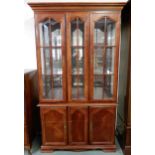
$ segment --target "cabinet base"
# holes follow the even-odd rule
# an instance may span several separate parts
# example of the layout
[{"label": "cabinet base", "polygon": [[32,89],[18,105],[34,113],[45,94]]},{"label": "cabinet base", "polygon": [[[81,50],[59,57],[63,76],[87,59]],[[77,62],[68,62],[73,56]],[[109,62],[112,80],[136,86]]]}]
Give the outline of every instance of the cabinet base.
[{"label": "cabinet base", "polygon": [[31,146],[30,145],[26,145],[25,147],[24,145],[24,150],[25,148],[28,152],[28,155],[32,155],[31,150]]},{"label": "cabinet base", "polygon": [[131,146],[125,146],[124,153],[126,155],[131,155]]},{"label": "cabinet base", "polygon": [[24,145],[24,149],[29,150],[31,149],[31,146],[29,145]]},{"label": "cabinet base", "polygon": [[77,151],[88,150],[101,150],[105,152],[115,152],[116,150],[116,145],[74,145],[58,146],[48,146],[42,145],[41,148],[41,152],[53,152],[55,150],[70,150],[75,151],[79,150]]}]

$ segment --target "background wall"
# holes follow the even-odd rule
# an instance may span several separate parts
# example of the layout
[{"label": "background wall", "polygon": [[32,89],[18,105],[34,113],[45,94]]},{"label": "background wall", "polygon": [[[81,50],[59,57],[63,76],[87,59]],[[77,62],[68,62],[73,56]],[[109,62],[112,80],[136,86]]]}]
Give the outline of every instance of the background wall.
[{"label": "background wall", "polygon": [[35,37],[34,20],[34,14],[32,10],[27,4],[25,1],[24,6],[25,9],[24,14],[24,36],[25,42],[24,47],[25,45],[24,49],[24,53],[23,51],[24,57],[23,61],[24,65],[24,69],[35,69],[37,68],[36,61],[36,54]]},{"label": "background wall", "polygon": [[128,63],[128,59],[130,47],[131,28],[131,24],[130,20],[131,16],[130,8],[130,4],[128,2],[128,6],[127,4],[122,11],[121,24],[121,43],[120,56],[120,60],[119,77],[119,84],[118,99],[118,103],[117,120],[117,128],[121,134],[124,130],[124,125],[125,113],[124,115],[125,110],[124,109],[126,93],[127,81]]}]

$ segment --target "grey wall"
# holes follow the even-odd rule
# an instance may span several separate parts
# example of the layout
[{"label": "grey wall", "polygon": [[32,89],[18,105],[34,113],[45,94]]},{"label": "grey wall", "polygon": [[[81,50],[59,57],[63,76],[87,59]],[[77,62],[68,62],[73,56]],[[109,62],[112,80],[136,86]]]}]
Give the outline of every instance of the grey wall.
[{"label": "grey wall", "polygon": [[118,99],[117,117],[117,126],[122,133],[123,131],[124,113],[124,108],[126,92],[127,83],[127,79],[128,63],[128,58],[130,47],[130,32],[131,28],[130,17],[131,19],[130,12],[130,7],[129,5],[125,7],[122,12],[122,16],[121,33],[121,43],[120,56],[120,60],[119,77],[119,82]]}]

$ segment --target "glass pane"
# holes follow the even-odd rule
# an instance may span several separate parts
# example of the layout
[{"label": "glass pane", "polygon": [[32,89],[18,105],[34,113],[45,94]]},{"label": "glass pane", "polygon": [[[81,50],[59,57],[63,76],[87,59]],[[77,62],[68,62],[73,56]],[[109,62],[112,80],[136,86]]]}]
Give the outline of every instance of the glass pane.
[{"label": "glass pane", "polygon": [[78,19],[77,19],[71,22],[71,34],[72,46],[83,46],[84,36],[84,27],[83,22]]},{"label": "glass pane", "polygon": [[62,75],[53,75],[53,86],[54,84],[53,89],[54,93],[53,91],[54,95],[53,93],[53,99],[62,99],[63,98],[62,87]]},{"label": "glass pane", "polygon": [[104,85],[105,91],[105,95],[104,93],[105,97],[106,98],[111,98],[113,94],[113,76],[111,75],[106,75],[105,78],[105,87]]},{"label": "glass pane", "polygon": [[94,75],[94,99],[100,99],[107,98],[111,98],[113,93],[113,76],[111,75]]},{"label": "glass pane", "polygon": [[103,18],[95,23],[94,34],[94,99],[98,99],[111,98],[113,94],[113,85],[114,67],[114,53],[115,47],[111,47],[115,45],[115,23],[111,20],[106,17]]},{"label": "glass pane", "polygon": [[71,45],[72,63],[72,98],[75,99],[80,99],[84,98],[84,46],[83,48],[84,42],[83,44],[84,38],[84,24],[81,20],[77,18],[71,22]]},{"label": "glass pane", "polygon": [[48,19],[43,22],[39,24],[40,34],[40,45],[43,46],[49,46],[49,41],[50,43],[49,38],[49,20]]},{"label": "glass pane", "polygon": [[95,23],[94,36],[94,41],[95,45],[102,45],[103,47],[105,40],[105,32],[104,34],[105,26],[105,19],[104,18],[100,20]]},{"label": "glass pane", "polygon": [[42,70],[42,74],[45,75],[50,75],[51,74],[51,70],[50,67],[51,69],[50,62],[50,52],[49,48],[41,48],[41,56]]},{"label": "glass pane", "polygon": [[104,84],[104,80],[103,75],[94,75],[94,99],[100,99],[104,98],[104,88],[103,90],[104,86],[103,88]]},{"label": "glass pane", "polygon": [[62,87],[62,53],[61,48],[57,49],[58,48],[54,49],[46,48],[41,48],[41,55],[42,71],[43,89],[43,97],[47,99],[61,99],[63,98]]},{"label": "glass pane", "polygon": [[83,98],[84,96],[84,69],[83,71],[84,65],[84,60],[83,49],[81,48],[72,48],[72,97],[75,98]]},{"label": "glass pane", "polygon": [[95,48],[94,53],[94,74],[113,74],[114,70],[114,48],[110,47],[112,48],[106,48],[106,52],[104,48]]},{"label": "glass pane", "polygon": [[61,42],[62,38],[61,40],[61,34],[60,23],[58,23],[54,20],[49,21],[52,23],[50,23],[51,25],[51,34],[52,46],[61,46]]},{"label": "glass pane", "polygon": [[103,74],[104,70],[104,63],[103,58],[104,48],[95,48],[94,51],[94,74]]},{"label": "glass pane", "polygon": [[113,74],[114,72],[114,48],[110,47],[112,48],[106,48],[106,61],[105,68],[106,66],[105,73],[108,74]]},{"label": "glass pane", "polygon": [[73,75],[72,78],[72,98],[75,99],[80,98],[80,99],[84,98],[84,83],[83,80],[84,82],[83,75],[79,75],[77,79],[77,76]]},{"label": "glass pane", "polygon": [[107,20],[107,45],[110,46],[114,46],[115,44],[115,24],[112,20],[108,19]]},{"label": "glass pane", "polygon": [[62,55],[61,48],[52,48],[52,52],[53,64],[53,74],[57,74],[62,75]]},{"label": "glass pane", "polygon": [[81,74],[85,73],[83,71],[84,65],[84,61],[83,48],[72,48],[72,74],[76,75]]}]

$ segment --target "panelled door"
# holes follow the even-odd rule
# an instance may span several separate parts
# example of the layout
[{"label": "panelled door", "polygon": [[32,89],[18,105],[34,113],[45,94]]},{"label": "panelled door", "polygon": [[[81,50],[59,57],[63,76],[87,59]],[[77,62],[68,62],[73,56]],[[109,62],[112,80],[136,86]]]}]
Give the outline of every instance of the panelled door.
[{"label": "panelled door", "polygon": [[58,102],[67,100],[66,99],[66,74],[65,45],[65,14],[61,13],[53,13],[43,14],[39,13],[35,15],[35,18],[37,22],[36,26],[37,44],[37,51],[38,69],[39,73],[40,89],[40,99],[43,101]]},{"label": "panelled door", "polygon": [[67,143],[67,122],[66,107],[46,107],[42,108],[41,109],[42,127],[42,134],[43,145],[66,145]]},{"label": "panelled door", "polygon": [[71,12],[73,13],[67,13],[67,39],[67,61],[68,67],[67,65],[68,83],[68,97],[69,101],[84,101],[88,100],[88,53],[89,33],[89,13],[75,12]]},{"label": "panelled door", "polygon": [[114,144],[115,132],[115,119],[116,109],[115,107],[105,106],[93,106],[89,108],[89,130],[90,144]]},{"label": "panelled door", "polygon": [[90,96],[92,101],[100,101],[111,100],[116,101],[117,95],[117,89],[118,73],[119,45],[120,21],[119,23],[120,14],[114,13],[115,14],[105,13],[92,13],[90,19],[91,26],[90,31],[90,37],[91,35],[90,42],[91,61],[90,74]]},{"label": "panelled door", "polygon": [[88,107],[83,107],[80,106],[76,107],[69,107],[68,112],[68,121],[69,125],[68,128],[69,144],[74,145],[74,144],[76,145],[87,144],[88,142]]}]

